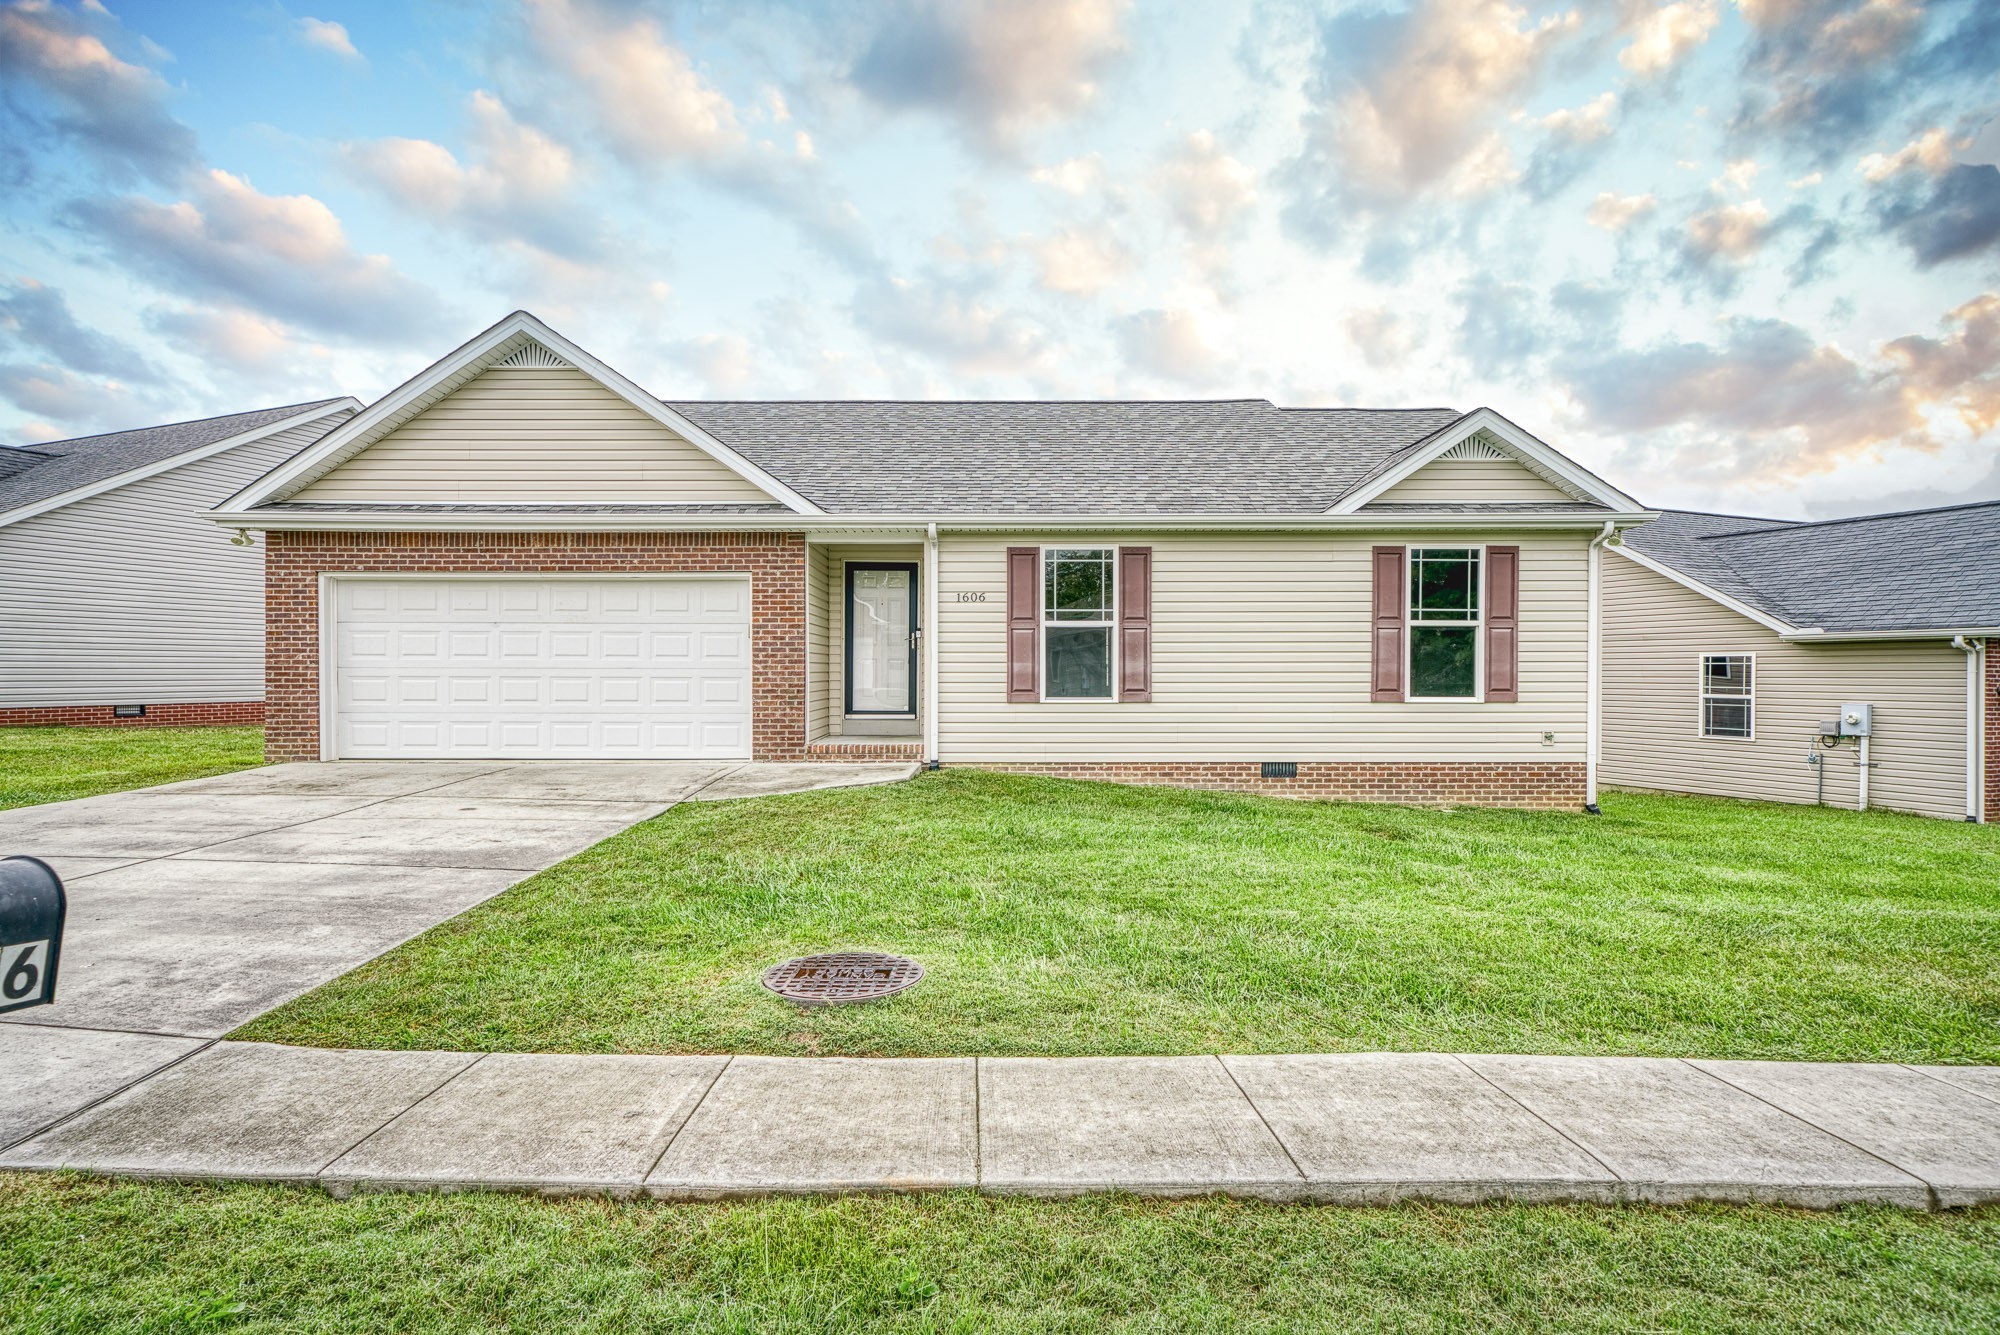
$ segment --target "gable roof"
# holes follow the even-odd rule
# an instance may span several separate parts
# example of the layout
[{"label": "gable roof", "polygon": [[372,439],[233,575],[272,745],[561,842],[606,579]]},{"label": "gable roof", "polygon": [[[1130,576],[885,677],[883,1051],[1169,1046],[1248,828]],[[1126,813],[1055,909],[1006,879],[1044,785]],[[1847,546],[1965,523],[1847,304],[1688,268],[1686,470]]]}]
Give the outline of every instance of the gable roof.
[{"label": "gable roof", "polygon": [[675,401],[669,406],[791,484],[829,513],[1041,514],[1224,513],[1323,513],[1386,455],[1460,417],[1454,410],[1284,409],[1260,399],[1215,401],[821,401],[753,402]]},{"label": "gable roof", "polygon": [[360,404],[349,398],[333,398],[196,420],[10,448],[0,448],[0,523],[19,517],[15,512],[50,508],[47,503],[109,483],[127,474],[155,471],[181,458],[241,437],[252,437],[287,421]]},{"label": "gable roof", "polygon": [[229,498],[219,509],[232,515],[247,507],[284,501],[493,367],[575,368],[778,501],[799,513],[817,513],[817,507],[798,493],[526,311],[515,311],[434,363],[333,430],[315,444]]},{"label": "gable roof", "polygon": [[1623,541],[1634,555],[1667,567],[1737,603],[1783,631],[1836,635],[2000,629],[2000,501],[1814,522],[1794,522],[1682,511],[1662,511],[1658,519],[1628,531]]}]

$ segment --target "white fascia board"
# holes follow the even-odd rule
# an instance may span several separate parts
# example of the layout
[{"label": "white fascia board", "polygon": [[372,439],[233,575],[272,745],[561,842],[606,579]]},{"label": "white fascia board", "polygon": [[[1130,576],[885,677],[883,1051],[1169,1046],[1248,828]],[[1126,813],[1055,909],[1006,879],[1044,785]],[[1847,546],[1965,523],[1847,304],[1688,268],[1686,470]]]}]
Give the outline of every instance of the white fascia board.
[{"label": "white fascia board", "polygon": [[1951,627],[1833,632],[1816,629],[1804,630],[1780,636],[1785,640],[1796,643],[1886,641],[1929,639],[1949,639],[1962,636],[1968,639],[2000,637],[2000,626]]},{"label": "white fascia board", "polygon": [[287,498],[375,442],[376,432],[451,379],[500,359],[526,341],[539,342],[566,359],[625,401],[782,503],[803,514],[822,514],[818,507],[526,311],[516,311],[369,406],[309,450],[229,498],[222,508],[234,512]]},{"label": "white fascia board", "polygon": [[1490,408],[1483,407],[1465,415],[1432,440],[1429,445],[1335,504],[1328,514],[1351,514],[1402,482],[1454,446],[1484,431],[1542,471],[1546,472],[1580,498],[1602,504],[1617,512],[1632,512],[1644,509],[1637,501],[1585,469]]},{"label": "white fascia board", "polygon": [[358,399],[347,397],[318,406],[273,423],[251,429],[223,439],[0,514],[0,528],[215,456],[278,433],[342,411],[357,412],[363,407]]},{"label": "white fascia board", "polygon": [[1724,593],[1626,545],[1618,545],[1605,548],[1655,573],[1777,633],[1783,638],[1816,637],[1821,633],[1814,629],[1795,627]]},{"label": "white fascia board", "polygon": [[1350,516],[1314,515],[1102,515],[742,514],[686,514],[493,510],[469,513],[320,510],[305,512],[250,508],[212,510],[209,517],[222,526],[262,531],[691,531],[920,532],[931,522],[942,532],[1090,531],[1113,532],[1202,531],[1290,531],[1537,530],[1598,533],[1607,521],[1623,530],[1658,517],[1655,512],[1513,515],[1448,513]]}]

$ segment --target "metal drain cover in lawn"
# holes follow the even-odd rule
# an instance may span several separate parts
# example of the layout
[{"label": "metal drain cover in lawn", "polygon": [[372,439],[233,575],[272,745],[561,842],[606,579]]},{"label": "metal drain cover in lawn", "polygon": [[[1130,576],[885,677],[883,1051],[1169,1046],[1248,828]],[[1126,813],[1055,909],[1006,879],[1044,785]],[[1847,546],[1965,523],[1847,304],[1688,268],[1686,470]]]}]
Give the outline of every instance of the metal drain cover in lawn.
[{"label": "metal drain cover in lawn", "polygon": [[923,965],[908,957],[872,952],[835,952],[791,960],[768,969],[761,978],[765,988],[803,1006],[857,1003],[883,998],[908,988],[923,978]]}]

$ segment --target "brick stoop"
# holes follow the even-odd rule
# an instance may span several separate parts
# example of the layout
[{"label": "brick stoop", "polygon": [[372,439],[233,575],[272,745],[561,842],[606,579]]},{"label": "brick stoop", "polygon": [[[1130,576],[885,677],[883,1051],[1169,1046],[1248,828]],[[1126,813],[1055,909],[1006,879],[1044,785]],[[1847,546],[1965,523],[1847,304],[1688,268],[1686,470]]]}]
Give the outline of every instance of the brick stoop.
[{"label": "brick stoop", "polygon": [[807,760],[821,762],[870,762],[893,761],[913,762],[922,760],[924,747],[922,741],[904,741],[884,739],[860,739],[826,738],[808,744],[805,754]]},{"label": "brick stoop", "polygon": [[1581,763],[1408,763],[1300,761],[1296,779],[1262,779],[1259,762],[1145,762],[981,763],[972,767],[1005,772],[1144,785],[1158,785],[1314,799],[1440,806],[1460,805],[1580,811],[1584,802],[1586,767]]},{"label": "brick stoop", "polygon": [[115,717],[113,704],[64,706],[0,708],[0,726],[168,727],[257,725],[265,721],[263,701],[237,701],[231,702],[145,703],[146,713],[140,717]]}]

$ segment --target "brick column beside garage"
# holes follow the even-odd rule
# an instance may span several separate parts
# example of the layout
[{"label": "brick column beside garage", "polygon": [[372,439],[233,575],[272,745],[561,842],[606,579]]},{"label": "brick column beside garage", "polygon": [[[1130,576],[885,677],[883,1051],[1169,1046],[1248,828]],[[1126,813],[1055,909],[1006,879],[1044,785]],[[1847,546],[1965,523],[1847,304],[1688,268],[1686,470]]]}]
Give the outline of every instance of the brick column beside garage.
[{"label": "brick column beside garage", "polygon": [[356,533],[270,532],[266,550],[266,757],[273,762],[319,759],[319,575],[340,574],[748,574],[751,578],[752,752],[759,762],[803,759],[805,703],[805,544],[800,533]]}]

